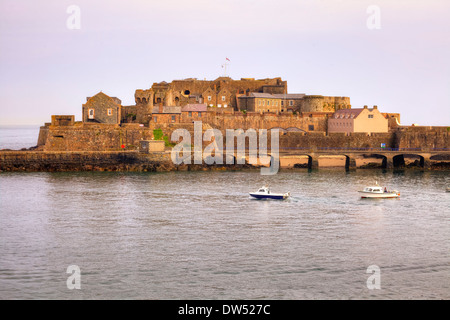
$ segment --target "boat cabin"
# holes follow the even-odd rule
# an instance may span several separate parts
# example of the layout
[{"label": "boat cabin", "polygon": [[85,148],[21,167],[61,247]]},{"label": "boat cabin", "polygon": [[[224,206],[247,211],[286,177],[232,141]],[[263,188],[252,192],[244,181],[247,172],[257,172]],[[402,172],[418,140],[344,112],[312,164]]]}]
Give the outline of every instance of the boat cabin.
[{"label": "boat cabin", "polygon": [[366,187],[364,190],[364,192],[379,193],[383,193],[383,191],[381,187],[375,186],[377,187]]},{"label": "boat cabin", "polygon": [[265,187],[262,187],[257,191],[261,193],[265,193],[269,194],[270,192],[269,188]]}]

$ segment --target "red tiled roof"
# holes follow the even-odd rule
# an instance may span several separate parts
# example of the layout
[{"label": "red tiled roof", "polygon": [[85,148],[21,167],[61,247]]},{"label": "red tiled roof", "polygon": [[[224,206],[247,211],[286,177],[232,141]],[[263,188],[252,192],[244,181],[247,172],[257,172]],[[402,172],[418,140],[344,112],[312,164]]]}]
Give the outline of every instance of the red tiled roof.
[{"label": "red tiled roof", "polygon": [[365,109],[363,108],[352,108],[350,109],[342,109],[338,110],[334,113],[333,118],[337,118],[341,116],[345,116],[343,117],[350,116],[356,117]]}]

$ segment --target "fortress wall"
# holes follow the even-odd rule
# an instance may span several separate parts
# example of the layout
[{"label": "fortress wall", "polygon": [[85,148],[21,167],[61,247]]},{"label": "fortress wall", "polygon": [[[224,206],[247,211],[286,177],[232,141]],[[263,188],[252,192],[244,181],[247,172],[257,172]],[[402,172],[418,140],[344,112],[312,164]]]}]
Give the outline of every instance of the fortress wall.
[{"label": "fortress wall", "polygon": [[239,168],[251,168],[251,165],[218,165],[196,164],[187,164],[176,165],[172,162],[170,153],[142,153],[134,151],[108,152],[88,152],[84,151],[74,152],[54,152],[32,151],[0,151],[0,172],[17,171],[42,171],[46,172],[85,171],[104,171],[153,172],[184,171],[225,170],[228,166],[234,169]]},{"label": "fortress wall", "polygon": [[445,148],[450,149],[450,127],[399,127],[395,132],[397,143],[400,148]]},{"label": "fortress wall", "polygon": [[282,114],[278,115],[273,113],[266,113],[262,114],[258,113],[249,113],[245,114],[237,112],[233,114],[217,114],[210,112],[207,115],[205,122],[209,123],[213,127],[223,130],[228,129],[242,129],[246,130],[251,128],[256,129],[268,129],[280,127],[285,129],[294,127],[305,131],[309,131],[309,125],[314,125],[314,131],[326,131],[327,127],[327,118],[323,117],[304,117],[300,115],[288,114]]},{"label": "fortress wall", "polygon": [[170,154],[159,153],[149,154],[141,154],[137,152],[55,152],[29,151],[0,151],[0,171],[163,171],[176,170],[170,158]]},{"label": "fortress wall", "polygon": [[90,125],[85,124],[71,127],[55,127],[57,126],[41,127],[39,135],[39,145],[41,150],[46,151],[106,151],[121,150],[122,143],[126,148],[135,149],[139,146],[139,140],[148,140],[152,138],[153,132],[149,128],[128,126],[122,127],[115,125]]},{"label": "fortress wall", "polygon": [[338,133],[329,134],[328,136],[322,135],[318,133],[314,134],[308,133],[304,135],[294,132],[290,132],[285,135],[280,136],[280,148],[380,148],[381,143],[385,143],[387,148],[395,148],[395,140],[393,135],[389,133],[378,133],[380,134],[370,136],[366,134],[361,134],[355,133],[348,136]]},{"label": "fortress wall", "polygon": [[48,126],[41,126],[40,129],[38,137],[37,146],[44,146],[46,143],[49,129]]},{"label": "fortress wall", "polygon": [[[216,114],[210,111],[202,120],[204,129],[213,128],[221,130],[225,137],[226,129],[247,129],[298,128],[306,132],[280,132],[280,146],[292,148],[310,148],[317,147],[340,148],[380,148],[383,142],[387,148],[450,148],[450,130],[446,127],[400,127],[388,133],[378,133],[370,135],[363,133],[352,133],[347,136],[340,134],[332,134],[326,135],[326,118],[320,117],[303,117],[299,115],[284,115],[252,113]],[[56,126],[48,125],[41,127],[38,139],[39,150],[48,151],[120,151],[122,143],[128,149],[137,149],[141,140],[151,140],[153,136],[153,129],[157,127],[155,123],[148,127],[141,127],[137,124],[115,125],[76,123],[72,126]],[[167,123],[157,125],[168,137],[176,128],[184,128],[193,134],[193,123]],[[314,131],[308,131],[310,125],[314,125]]]}]

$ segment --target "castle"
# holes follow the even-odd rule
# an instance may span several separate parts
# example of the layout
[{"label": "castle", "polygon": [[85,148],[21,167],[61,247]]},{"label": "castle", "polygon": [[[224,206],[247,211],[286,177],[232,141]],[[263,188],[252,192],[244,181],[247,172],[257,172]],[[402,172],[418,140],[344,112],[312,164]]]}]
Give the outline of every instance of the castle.
[{"label": "castle", "polygon": [[37,147],[45,151],[59,150],[65,151],[90,150],[101,151],[127,149],[136,149],[140,141],[154,138],[153,131],[160,128],[167,137],[174,130],[181,127],[191,130],[194,121],[202,121],[204,125],[222,130],[229,129],[268,129],[277,128],[284,132],[317,133],[327,134],[337,132],[348,134],[355,132],[376,133],[386,133],[399,125],[400,114],[380,113],[377,107],[352,109],[349,97],[337,97],[296,93],[288,93],[287,82],[278,77],[262,79],[244,78],[234,80],[228,77],[220,77],[214,80],[199,80],[194,78],[155,83],[148,89],[139,89],[135,91],[135,105],[124,106],[119,98],[110,96],[102,92],[87,98],[86,103],[82,105],[82,122],[75,122],[75,116],[57,115],[52,116],[52,121],[41,128]]},{"label": "castle", "polygon": [[[196,106],[190,112],[208,112],[226,113],[243,112],[272,113],[280,114],[285,113],[332,112],[341,109],[347,109],[351,107],[349,97],[329,97],[317,95],[293,94],[287,93],[287,82],[280,78],[264,79],[242,78],[238,80],[234,80],[228,77],[220,77],[213,81],[193,79],[175,80],[170,83],[165,82],[154,83],[150,89],[143,90],[139,89],[135,91],[135,105],[127,106],[121,106],[120,119],[116,119],[114,115],[119,111],[118,107],[121,103],[119,99],[112,97],[108,100],[102,93],[89,99],[83,107],[83,121],[97,121],[101,123],[127,123],[134,122],[146,124],[150,121],[157,123],[172,122],[180,122],[182,112]],[[105,112],[111,108],[109,116],[105,118]]]}]

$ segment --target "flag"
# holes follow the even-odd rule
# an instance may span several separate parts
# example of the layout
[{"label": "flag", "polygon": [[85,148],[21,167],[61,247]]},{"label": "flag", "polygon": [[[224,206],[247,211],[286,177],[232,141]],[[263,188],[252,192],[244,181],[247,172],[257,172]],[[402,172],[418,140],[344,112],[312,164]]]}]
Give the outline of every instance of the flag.
[{"label": "flag", "polygon": [[230,61],[230,59],[226,58],[227,61]]}]

